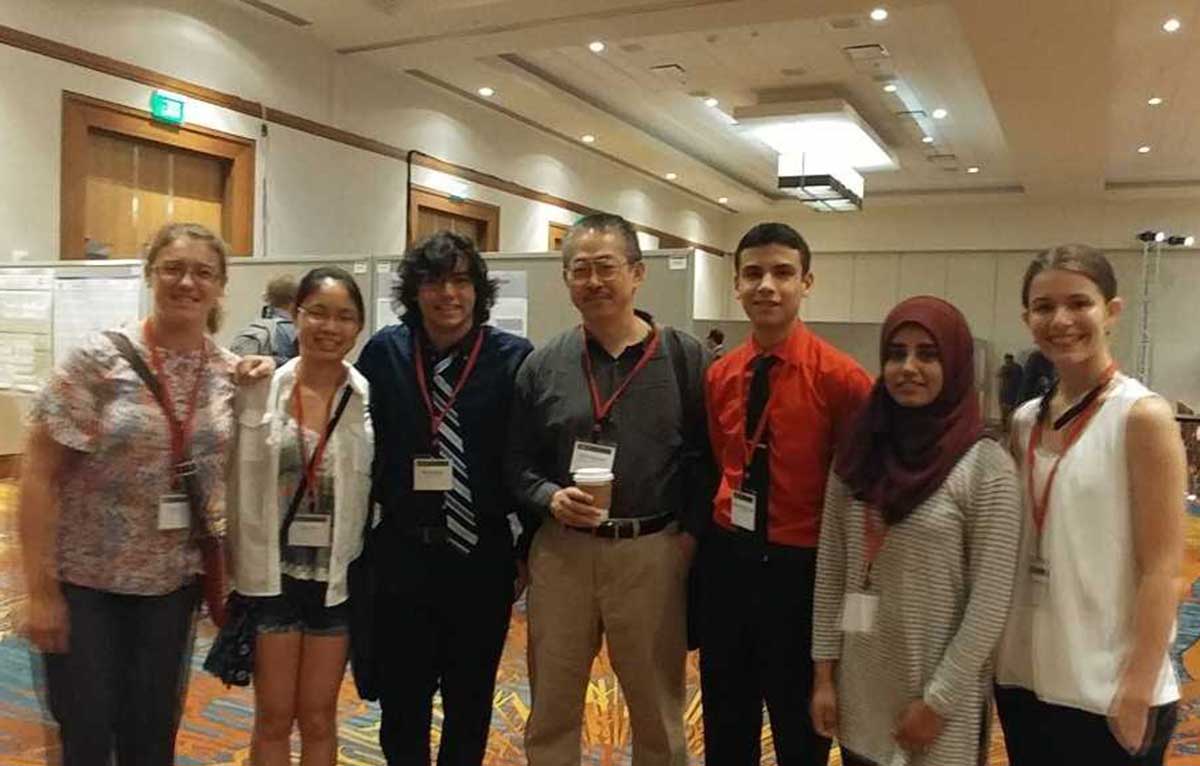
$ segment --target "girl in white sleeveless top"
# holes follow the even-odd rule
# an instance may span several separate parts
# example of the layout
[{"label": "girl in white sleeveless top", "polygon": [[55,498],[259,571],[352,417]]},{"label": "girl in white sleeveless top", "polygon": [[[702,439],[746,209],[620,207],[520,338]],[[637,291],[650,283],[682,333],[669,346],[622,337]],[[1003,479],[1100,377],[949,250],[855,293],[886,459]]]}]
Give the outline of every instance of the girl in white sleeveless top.
[{"label": "girl in white sleeveless top", "polygon": [[1161,764],[1175,723],[1179,690],[1168,653],[1174,630],[1183,541],[1186,458],[1170,404],[1115,368],[1107,337],[1123,307],[1111,266],[1100,252],[1084,245],[1067,245],[1042,253],[1028,268],[1023,287],[1024,318],[1038,347],[1054,365],[1059,380],[1045,397],[1025,403],[1013,417],[1012,447],[1021,467],[1026,508],[1012,613],[998,652],[997,701],[1011,766]]}]

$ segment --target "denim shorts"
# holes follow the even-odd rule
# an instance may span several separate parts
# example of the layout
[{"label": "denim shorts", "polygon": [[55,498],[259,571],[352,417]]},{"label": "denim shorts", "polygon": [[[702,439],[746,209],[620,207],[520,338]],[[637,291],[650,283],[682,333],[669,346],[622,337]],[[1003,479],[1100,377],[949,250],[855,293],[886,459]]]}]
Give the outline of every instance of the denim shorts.
[{"label": "denim shorts", "polygon": [[324,605],[327,586],[324,582],[297,579],[282,575],[282,593],[276,596],[256,598],[257,633],[274,633],[300,632],[306,635],[323,636],[347,635],[349,628],[349,608],[348,601],[328,608]]}]

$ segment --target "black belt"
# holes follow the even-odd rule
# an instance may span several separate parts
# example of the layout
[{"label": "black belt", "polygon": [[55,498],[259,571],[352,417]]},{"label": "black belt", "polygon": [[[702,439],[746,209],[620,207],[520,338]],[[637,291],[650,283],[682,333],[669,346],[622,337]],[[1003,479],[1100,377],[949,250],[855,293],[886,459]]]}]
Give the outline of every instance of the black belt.
[{"label": "black belt", "polygon": [[672,512],[648,517],[610,519],[595,527],[582,527],[566,525],[568,529],[598,537],[609,539],[632,539],[662,531],[675,520],[675,516]]}]

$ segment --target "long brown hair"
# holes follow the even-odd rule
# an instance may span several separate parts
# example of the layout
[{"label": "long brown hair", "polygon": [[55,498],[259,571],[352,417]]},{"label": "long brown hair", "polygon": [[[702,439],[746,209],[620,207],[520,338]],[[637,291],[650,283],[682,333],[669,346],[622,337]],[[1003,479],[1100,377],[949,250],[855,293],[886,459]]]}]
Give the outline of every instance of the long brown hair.
[{"label": "long brown hair", "polygon": [[[227,263],[229,256],[229,246],[216,234],[206,227],[197,223],[181,222],[165,224],[157,231],[147,248],[144,260],[144,273],[146,280],[150,280],[154,264],[161,251],[180,239],[186,239],[202,243],[207,246],[218,256],[220,281],[223,286],[227,280]],[[207,330],[213,334],[219,329],[222,317],[222,309],[219,302],[209,313],[206,322]]]}]

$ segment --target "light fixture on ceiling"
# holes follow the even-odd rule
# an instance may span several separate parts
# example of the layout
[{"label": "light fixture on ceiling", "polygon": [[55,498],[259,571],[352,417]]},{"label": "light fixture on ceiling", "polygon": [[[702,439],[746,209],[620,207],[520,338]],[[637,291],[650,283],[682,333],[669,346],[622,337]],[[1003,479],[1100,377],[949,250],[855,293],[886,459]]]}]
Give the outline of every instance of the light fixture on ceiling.
[{"label": "light fixture on ceiling", "polygon": [[728,197],[726,197],[722,196],[717,199],[717,203],[721,205],[726,205],[729,201]]},{"label": "light fixture on ceiling", "polygon": [[932,117],[939,120],[944,119],[948,116],[948,111],[944,108],[936,108],[931,113]]},{"label": "light fixture on ceiling", "polygon": [[887,20],[889,13],[886,8],[878,7],[870,11],[870,17],[873,21],[880,22]]},{"label": "light fixture on ceiling", "polygon": [[487,98],[492,96],[495,94],[495,90],[492,87],[485,86],[478,88],[477,93],[481,96]]},{"label": "light fixture on ceiling", "polygon": [[1164,99],[1160,97],[1155,96],[1148,99],[1147,104],[1151,106],[1156,106],[1161,105],[1164,101]]},{"label": "light fixture on ceiling", "polygon": [[933,144],[935,139],[931,136],[926,135],[922,138],[922,142],[926,144]]},{"label": "light fixture on ceiling", "polygon": [[1135,238],[1144,243],[1155,241],[1156,237],[1158,233],[1152,230],[1145,230],[1138,233]]},{"label": "light fixture on ceiling", "polygon": [[669,172],[664,175],[665,179],[669,181],[673,181],[678,178],[678,174],[674,172]]},{"label": "light fixture on ceiling", "polygon": [[1195,237],[1190,235],[1184,236],[1174,235],[1167,238],[1166,243],[1170,246],[1176,246],[1192,247],[1195,242]]},{"label": "light fixture on ceiling", "polygon": [[965,169],[968,174],[977,174],[980,172],[980,168],[977,166],[971,166]]},{"label": "light fixture on ceiling", "polygon": [[599,54],[606,50],[606,44],[603,42],[598,40],[589,43],[588,47],[591,52]]},{"label": "light fixture on ceiling", "polygon": [[591,134],[583,134],[580,140],[584,143],[588,144],[592,144],[596,141],[596,137]]},{"label": "light fixture on ceiling", "polygon": [[1182,26],[1180,20],[1173,17],[1168,19],[1163,23],[1162,28],[1165,32],[1172,33],[1177,32]]},{"label": "light fixture on ceiling", "polygon": [[719,100],[716,98],[711,96],[704,99],[704,103],[707,107],[714,108],[719,105]]},{"label": "light fixture on ceiling", "polygon": [[1147,154],[1151,151],[1151,147],[1148,145],[1142,145],[1137,148],[1137,152],[1140,154]]},{"label": "light fixture on ceiling", "polygon": [[850,104],[840,99],[815,101],[775,102],[735,108],[734,114],[744,132],[773,148],[781,157],[805,154],[811,157],[820,157],[832,167],[846,167],[861,170],[895,169],[898,165],[895,157],[871,127]]},{"label": "light fixture on ceiling", "polygon": [[824,156],[803,153],[787,155],[780,155],[778,163],[778,186],[780,190],[801,200],[805,206],[818,212],[853,212],[861,210],[865,186],[863,177],[850,167],[832,165]]},{"label": "light fixture on ceiling", "polygon": [[896,93],[899,87],[894,83],[888,83],[883,86],[883,90],[888,93]]}]

